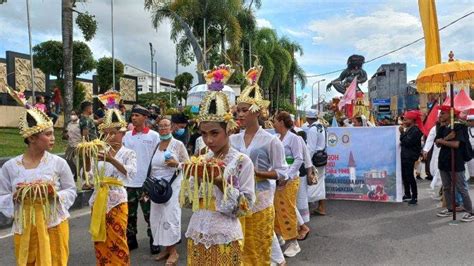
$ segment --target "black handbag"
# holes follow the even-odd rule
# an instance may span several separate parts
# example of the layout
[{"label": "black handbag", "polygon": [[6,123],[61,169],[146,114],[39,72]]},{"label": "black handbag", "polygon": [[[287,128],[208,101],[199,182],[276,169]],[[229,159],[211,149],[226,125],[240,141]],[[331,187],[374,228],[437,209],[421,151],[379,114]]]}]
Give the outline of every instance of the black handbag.
[{"label": "black handbag", "polygon": [[324,129],[325,133],[325,146],[323,150],[317,151],[314,153],[311,159],[314,166],[317,167],[327,166],[328,156],[326,151],[327,145],[327,133],[326,129]]},{"label": "black handbag", "polygon": [[153,203],[162,204],[168,202],[171,197],[173,193],[172,186],[173,183],[177,177],[179,171],[175,171],[170,181],[162,179],[155,179],[150,177],[152,160],[160,144],[158,144],[153,153],[153,155],[148,168],[147,177],[143,185],[143,189],[147,194]]}]

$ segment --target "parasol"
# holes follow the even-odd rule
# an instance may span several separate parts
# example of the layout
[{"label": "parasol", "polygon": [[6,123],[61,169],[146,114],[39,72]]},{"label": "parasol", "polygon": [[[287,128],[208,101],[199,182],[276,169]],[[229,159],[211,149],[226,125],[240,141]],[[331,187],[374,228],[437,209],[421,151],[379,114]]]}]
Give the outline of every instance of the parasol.
[{"label": "parasol", "polygon": [[[207,85],[208,84],[199,84],[192,88],[191,89],[188,93],[186,104],[192,106],[199,106],[206,93],[209,91]],[[235,103],[235,95],[236,97],[234,90],[230,87],[226,85],[224,85],[222,92],[227,95],[229,100],[229,104],[234,105]]]},{"label": "parasol", "polygon": [[[455,61],[453,52],[450,50],[448,62],[437,64],[424,69],[418,76],[416,81],[417,87],[417,91],[420,93],[444,93],[446,84],[449,83],[450,89],[449,98],[450,96],[451,118],[451,128],[454,128],[454,83],[459,82],[466,82],[470,84],[474,83],[474,61]],[[452,184],[451,191],[452,189],[453,220],[456,220],[455,195],[455,189],[456,179],[454,163],[455,159],[455,153],[453,147],[451,150],[451,170]]]}]

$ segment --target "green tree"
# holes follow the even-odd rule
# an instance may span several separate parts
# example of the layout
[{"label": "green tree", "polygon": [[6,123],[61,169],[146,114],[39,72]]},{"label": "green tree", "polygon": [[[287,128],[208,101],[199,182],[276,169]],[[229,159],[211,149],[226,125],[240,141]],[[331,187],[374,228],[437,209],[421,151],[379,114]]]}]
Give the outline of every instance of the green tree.
[{"label": "green tree", "polygon": [[[114,86],[113,82],[112,67],[113,69],[112,62],[112,57],[104,57],[99,59],[97,63],[97,80],[100,88],[100,92],[103,93],[110,89]],[[124,67],[123,63],[119,60],[115,59],[115,80],[118,82],[123,74],[124,72]]]},{"label": "green tree", "polygon": [[186,105],[186,101],[187,96],[188,92],[191,87],[193,80],[193,75],[187,72],[185,72],[175,77],[174,81],[177,89],[178,90],[176,94],[179,100],[180,104],[182,104],[182,99],[184,99],[185,100],[185,104],[183,105]]},{"label": "green tree", "polygon": [[63,68],[63,44],[59,41],[50,40],[36,45],[33,47],[34,59],[35,66],[42,70],[46,75],[54,75],[58,79],[62,78]]},{"label": "green tree", "polygon": [[[35,65],[43,71],[47,75],[54,75],[59,80],[64,80],[64,75],[63,52],[62,54],[63,47],[62,42],[51,40],[39,44],[33,47],[33,50]],[[73,46],[73,81],[80,75],[85,74],[91,71],[95,68],[95,62],[92,52],[86,43],[78,41],[74,41]]]}]

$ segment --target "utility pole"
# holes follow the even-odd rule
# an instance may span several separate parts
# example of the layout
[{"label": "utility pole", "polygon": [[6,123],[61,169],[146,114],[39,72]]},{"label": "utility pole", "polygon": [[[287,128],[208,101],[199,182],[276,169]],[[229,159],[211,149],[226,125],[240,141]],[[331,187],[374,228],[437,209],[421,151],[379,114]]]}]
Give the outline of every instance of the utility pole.
[{"label": "utility pole", "polygon": [[155,91],[152,92],[157,93],[158,93],[158,62],[155,61],[155,75],[153,76],[156,76],[152,79],[155,81]]},{"label": "utility pole", "polygon": [[154,92],[154,86],[155,82],[153,77],[154,75],[154,69],[153,64],[154,60],[155,50],[154,51],[153,46],[151,42],[149,42],[150,49],[151,61],[151,68],[150,73],[152,84],[152,92]]},{"label": "utility pole", "polygon": [[112,66],[113,82],[112,89],[115,90],[116,83],[115,76],[115,66],[114,47],[114,0],[111,0],[111,29],[112,47]]},{"label": "utility pole", "polygon": [[30,12],[30,0],[26,0],[27,16],[27,21],[29,40],[29,50],[30,56],[31,70],[30,75],[31,73],[31,85],[32,95],[33,101],[32,99],[33,105],[36,101],[35,94],[34,74],[34,66],[32,50],[32,40],[31,31]]}]

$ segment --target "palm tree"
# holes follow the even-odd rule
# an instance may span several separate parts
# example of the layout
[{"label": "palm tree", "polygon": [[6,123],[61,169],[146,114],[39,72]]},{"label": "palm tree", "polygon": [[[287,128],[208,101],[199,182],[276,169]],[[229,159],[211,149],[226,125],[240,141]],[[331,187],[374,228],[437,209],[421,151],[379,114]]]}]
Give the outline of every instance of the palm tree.
[{"label": "palm tree", "polygon": [[[180,58],[179,63],[189,63],[189,47],[192,47],[193,52],[198,65],[198,69],[206,69],[211,66],[222,62],[226,57],[227,50],[226,43],[230,43],[230,48],[235,51],[239,49],[242,34],[242,30],[237,16],[243,9],[243,4],[241,0],[179,0],[166,2],[153,0],[145,0],[145,9],[152,11],[152,22],[155,28],[159,26],[165,19],[171,19],[172,29],[170,38],[177,43]],[[201,75],[198,75],[201,84],[203,81]],[[203,39],[206,32],[206,40]],[[208,61],[208,56],[212,59]]]},{"label": "palm tree", "polygon": [[301,56],[304,54],[303,49],[301,45],[293,41],[284,36],[280,40],[281,45],[289,52],[292,58],[292,63],[289,72],[289,76],[288,81],[285,87],[290,88],[290,98],[292,103],[296,102],[295,101],[295,79],[300,82],[300,83],[303,88],[306,84],[306,77],[304,70],[299,66],[297,61],[294,55],[297,53]]},{"label": "palm tree", "polygon": [[[73,0],[62,0],[62,30],[63,52],[64,68],[63,66],[64,82],[64,117],[69,118],[72,111],[73,105],[73,39]],[[68,123],[64,123],[64,127],[65,129]]]}]

